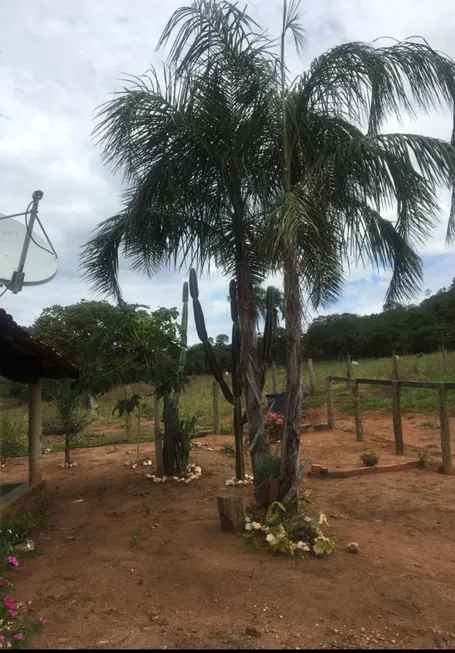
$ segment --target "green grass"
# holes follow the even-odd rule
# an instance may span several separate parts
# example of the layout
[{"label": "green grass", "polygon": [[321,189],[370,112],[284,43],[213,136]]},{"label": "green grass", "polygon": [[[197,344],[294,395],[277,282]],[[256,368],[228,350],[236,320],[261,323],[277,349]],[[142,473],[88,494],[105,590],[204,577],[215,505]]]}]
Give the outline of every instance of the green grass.
[{"label": "green grass", "polygon": [[[73,438],[71,442],[71,449],[93,447],[104,445],[126,443],[125,419],[111,413],[119,398],[124,398],[124,388],[118,388],[99,399],[99,411],[96,421],[90,424],[87,429]],[[197,416],[197,432],[210,432],[213,426],[213,378],[209,376],[192,377],[180,400],[180,412],[182,420]],[[442,371],[442,358],[439,353],[429,354],[419,358],[412,356],[399,358],[399,378],[409,380],[455,382],[455,352],[447,352],[449,374],[444,375]],[[27,439],[27,406],[16,407],[14,401],[2,400],[2,423],[9,428],[8,444],[5,437],[6,431],[3,427],[4,447],[9,449],[13,456],[25,454]],[[438,423],[438,391],[429,389],[402,388],[402,412],[427,414],[429,419],[424,428],[433,428],[432,415]],[[316,394],[308,400],[308,409],[324,406],[325,401],[326,376],[346,376],[346,366],[345,362],[313,360]],[[392,404],[390,387],[369,385],[360,387],[361,405],[363,411],[370,410],[391,411]],[[138,393],[145,398],[145,407],[142,413],[141,442],[153,441],[153,403],[152,388],[144,384],[130,385],[130,394]],[[359,366],[352,367],[353,377],[387,379],[392,378],[392,359],[359,360]],[[343,382],[334,385],[335,406],[342,411],[353,412],[352,397]],[[219,391],[221,433],[232,434],[232,407]],[[43,449],[49,448],[53,451],[63,451],[64,443],[62,436],[43,436]],[[42,406],[43,424],[51,423],[56,418],[52,404],[44,402]],[[282,367],[277,371],[278,391],[285,391],[285,373]],[[133,445],[137,437],[137,421],[134,413],[131,420]],[[455,392],[448,392],[450,410],[455,410]],[[265,394],[272,391],[272,381],[270,373],[266,381]],[[305,360],[303,367],[304,383],[308,387],[308,368]],[[12,441],[18,439],[17,445]]]}]

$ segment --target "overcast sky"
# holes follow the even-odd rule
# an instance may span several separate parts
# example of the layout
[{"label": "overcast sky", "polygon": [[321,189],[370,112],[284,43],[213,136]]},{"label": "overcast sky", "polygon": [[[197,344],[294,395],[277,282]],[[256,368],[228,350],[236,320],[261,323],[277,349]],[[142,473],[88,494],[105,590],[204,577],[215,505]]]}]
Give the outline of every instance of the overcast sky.
[{"label": "overcast sky", "polygon": [[[177,6],[187,3],[176,0],[76,0],[0,0],[0,213],[7,214],[25,210],[34,189],[44,190],[40,217],[60,257],[59,273],[50,283],[13,295],[8,292],[0,299],[0,306],[11,312],[18,324],[30,325],[44,307],[57,303],[70,304],[82,298],[96,298],[80,278],[77,266],[80,248],[98,223],[120,207],[121,180],[102,167],[100,155],[91,138],[94,111],[118,86],[122,73],[141,74],[152,64],[159,65],[165,55],[155,52],[155,46],[165,22]],[[454,0],[308,0],[302,5],[308,42],[307,52],[302,62],[292,56],[291,69],[296,74],[307,66],[310,60],[328,48],[346,41],[357,40],[369,41],[381,36],[392,36],[399,39],[418,34],[424,36],[432,46],[455,58],[455,26],[452,20]],[[186,274],[164,270],[153,279],[125,270],[121,279],[126,301],[158,306],[181,306],[181,286]],[[365,313],[380,311],[387,286],[387,276],[359,268],[352,270],[344,295],[332,311]],[[215,272],[200,281],[201,297],[210,336],[230,332],[227,280]],[[434,238],[424,249],[425,287],[434,291],[450,282],[455,273],[455,249],[444,246],[445,224],[441,224]],[[449,113],[421,117],[417,122],[387,125],[387,131],[411,131],[449,139],[452,120]],[[258,0],[249,3],[250,14],[274,34],[280,20],[281,0]],[[448,193],[441,193],[441,199],[447,215]],[[190,319],[189,343],[197,341]]]}]

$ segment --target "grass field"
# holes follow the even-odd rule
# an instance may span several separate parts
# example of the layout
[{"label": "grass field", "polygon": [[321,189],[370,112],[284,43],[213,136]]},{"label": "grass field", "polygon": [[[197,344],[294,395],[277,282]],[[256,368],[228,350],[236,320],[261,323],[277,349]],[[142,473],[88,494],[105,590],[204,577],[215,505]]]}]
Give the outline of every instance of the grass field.
[{"label": "grass field", "polygon": [[[111,414],[119,398],[124,398],[124,388],[119,388],[99,399],[99,413],[93,412],[93,422],[80,434],[72,439],[72,448],[83,448],[127,441],[125,419]],[[209,432],[213,427],[213,379],[209,376],[191,377],[185,392],[181,394],[180,409],[182,419],[196,416],[198,431]],[[430,354],[419,358],[412,356],[399,358],[399,373],[400,379],[455,382],[455,352],[447,352],[448,375],[443,374],[441,353]],[[12,401],[3,399],[0,432],[2,442],[8,441],[8,447],[14,456],[23,455],[27,452],[27,406],[16,407]],[[428,414],[428,428],[433,428],[438,421],[438,394],[436,390],[420,389],[402,389],[402,411]],[[309,398],[309,405],[318,406],[325,403],[325,385],[327,375],[342,376],[346,374],[345,362],[327,361],[314,361],[315,385],[316,395]],[[361,386],[361,410],[374,410],[391,411],[390,388],[382,386]],[[141,441],[153,440],[153,405],[152,388],[141,384],[129,387],[131,393],[137,392],[145,398],[141,419]],[[372,378],[392,378],[392,359],[360,360],[358,366],[353,367],[353,376]],[[227,434],[232,433],[232,408],[219,391],[221,433]],[[352,412],[352,399],[344,384],[336,384],[334,388],[335,407],[346,412]],[[62,436],[43,435],[43,448],[55,451],[64,449]],[[54,419],[53,405],[43,402],[43,431],[46,435],[47,427]],[[278,391],[284,391],[285,373],[282,368],[277,373]],[[137,442],[137,418],[132,416],[132,439]],[[304,385],[308,386],[308,368],[305,360],[303,367]],[[455,392],[449,394],[450,409],[455,411]],[[268,375],[265,392],[272,392],[271,375]]]}]

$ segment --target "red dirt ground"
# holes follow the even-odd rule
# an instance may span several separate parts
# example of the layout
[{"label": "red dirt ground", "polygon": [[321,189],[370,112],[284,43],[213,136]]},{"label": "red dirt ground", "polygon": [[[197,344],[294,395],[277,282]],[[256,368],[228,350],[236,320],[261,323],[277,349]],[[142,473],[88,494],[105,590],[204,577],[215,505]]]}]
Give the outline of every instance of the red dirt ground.
[{"label": "red dirt ground", "polygon": [[[139,467],[134,471],[122,464],[134,456],[131,445],[110,446],[74,451],[75,469],[59,468],[63,453],[45,455],[44,472],[49,490],[59,488],[50,525],[36,540],[42,555],[25,561],[14,574],[17,598],[31,600],[36,614],[50,619],[43,634],[36,636],[33,643],[36,648],[228,648],[451,648],[455,643],[455,595],[453,591],[455,560],[455,477],[419,469],[374,476],[304,481],[313,491],[314,509],[326,512],[338,549],[326,559],[309,558],[299,562],[263,551],[251,552],[241,536],[221,534],[215,498],[233,472],[234,460],[218,453],[222,444],[233,441],[229,436],[213,436],[199,440],[207,446],[192,449],[192,461],[203,465],[203,477],[188,486],[169,482],[157,486],[143,476],[152,468]],[[345,469],[357,463],[361,452],[373,447],[382,462],[394,461],[391,416],[369,413],[364,418],[365,443],[356,443],[352,419],[339,417],[336,431],[305,434],[303,457]],[[438,431],[420,428],[426,417],[403,418],[406,459],[415,459],[414,451],[438,442]],[[26,476],[26,462],[17,458],[2,469],[4,481]],[[349,541],[360,543],[357,556],[344,551]],[[141,446],[141,455],[154,454],[152,444]],[[251,487],[238,490],[250,501]],[[131,546],[138,531],[136,546]]]}]

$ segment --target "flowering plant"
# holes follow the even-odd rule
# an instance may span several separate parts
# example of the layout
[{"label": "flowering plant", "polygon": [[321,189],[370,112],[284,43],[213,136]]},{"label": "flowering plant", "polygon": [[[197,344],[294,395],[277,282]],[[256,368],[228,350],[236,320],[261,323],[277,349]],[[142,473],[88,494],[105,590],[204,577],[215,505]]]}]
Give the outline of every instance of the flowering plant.
[{"label": "flowering plant", "polygon": [[[15,586],[6,578],[0,576],[0,649],[14,649],[27,648],[31,635],[42,630],[47,620],[41,616],[39,619],[32,619],[28,613],[30,603],[27,605],[24,601],[18,602],[10,595]],[[11,566],[15,567],[19,566],[19,562],[15,556],[8,556],[8,562]]]},{"label": "flowering plant", "polygon": [[283,435],[284,426],[284,422],[283,418],[274,413],[270,413],[267,419],[266,424],[266,429],[270,442],[276,442],[281,440]]}]

